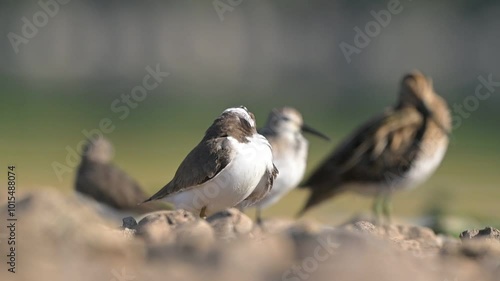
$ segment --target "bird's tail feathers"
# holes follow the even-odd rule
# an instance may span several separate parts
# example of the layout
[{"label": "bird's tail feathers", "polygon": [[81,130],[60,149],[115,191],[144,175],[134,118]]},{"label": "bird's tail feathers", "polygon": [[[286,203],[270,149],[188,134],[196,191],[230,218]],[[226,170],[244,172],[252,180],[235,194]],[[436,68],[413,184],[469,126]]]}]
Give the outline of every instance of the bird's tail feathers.
[{"label": "bird's tail feathers", "polygon": [[168,192],[170,188],[170,183],[169,183],[163,187],[157,192],[148,199],[138,204],[141,204],[146,203],[151,201],[160,199],[168,195],[170,193]]},{"label": "bird's tail feathers", "polygon": [[323,202],[328,199],[337,195],[344,191],[336,185],[331,186],[305,186],[303,187],[311,190],[309,197],[302,209],[297,213],[296,217],[298,218],[305,214],[309,209]]}]

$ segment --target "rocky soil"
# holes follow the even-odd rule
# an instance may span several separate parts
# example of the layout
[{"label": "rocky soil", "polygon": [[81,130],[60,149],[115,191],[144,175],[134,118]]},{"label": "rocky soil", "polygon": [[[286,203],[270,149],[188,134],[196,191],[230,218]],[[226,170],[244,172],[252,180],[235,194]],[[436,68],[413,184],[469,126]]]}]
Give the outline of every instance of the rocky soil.
[{"label": "rocky soil", "polygon": [[[398,225],[376,226],[364,220],[341,226],[330,226],[311,221],[297,221],[277,219],[266,220],[261,226],[255,225],[250,218],[234,209],[216,214],[206,220],[202,220],[183,210],[151,213],[142,218],[123,217],[123,221],[104,215],[91,204],[69,195],[64,195],[54,191],[45,190],[26,195],[17,202],[16,255],[16,274],[8,272],[6,263],[8,251],[6,240],[6,227],[1,227],[0,246],[0,280],[92,280],[121,281],[144,280],[366,280],[420,280],[431,281],[500,280],[500,231],[492,228],[464,231],[459,239],[437,235],[430,229],[417,226]],[[6,222],[5,212],[1,211],[1,221]]]}]

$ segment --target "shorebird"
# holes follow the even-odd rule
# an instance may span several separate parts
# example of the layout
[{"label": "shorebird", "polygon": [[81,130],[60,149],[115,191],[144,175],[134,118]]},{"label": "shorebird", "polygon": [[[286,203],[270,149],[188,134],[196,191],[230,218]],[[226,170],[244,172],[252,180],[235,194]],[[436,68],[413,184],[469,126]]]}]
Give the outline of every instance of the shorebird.
[{"label": "shorebird", "polygon": [[300,216],[310,208],[344,191],[353,191],[375,197],[373,208],[376,220],[380,221],[381,213],[390,222],[390,199],[395,190],[408,189],[419,185],[430,177],[442,161],[448,146],[451,123],[450,113],[446,102],[434,91],[431,79],[427,78],[421,73],[417,71],[407,75],[402,79],[398,102],[382,114],[370,120],[356,130],[334,150],[332,154],[324,161],[302,186],[309,189],[311,193],[305,205],[299,213]]},{"label": "shorebird", "polygon": [[263,198],[271,189],[278,172],[273,163],[271,146],[265,137],[259,134],[256,129],[256,121],[254,115],[242,106],[241,107],[225,109],[207,130],[202,140],[186,157],[180,165],[172,180],[145,202],[159,199],[174,204],[175,208],[188,210],[204,218],[219,211],[239,205],[245,207],[254,204]]},{"label": "shorebird", "polygon": [[313,128],[303,123],[302,115],[296,109],[288,107],[273,109],[269,115],[265,126],[259,130],[259,133],[265,136],[271,144],[273,151],[273,161],[279,171],[279,174],[274,182],[272,190],[260,201],[255,204],[257,222],[261,222],[261,209],[266,208],[274,204],[290,191],[298,185],[302,179],[306,169],[308,150],[308,142],[301,133],[304,132],[310,133],[326,140],[330,140],[327,136]]},{"label": "shorebird", "polygon": [[113,157],[114,151],[112,144],[106,139],[102,137],[92,139],[88,140],[84,147],[81,162],[77,172],[75,188],[77,192],[84,195],[92,198],[100,203],[119,211],[129,211],[135,213],[144,213],[154,211],[160,209],[165,209],[165,206],[155,205],[150,205],[138,206],[138,204],[149,197],[141,188],[137,182],[120,169],[111,163]]}]

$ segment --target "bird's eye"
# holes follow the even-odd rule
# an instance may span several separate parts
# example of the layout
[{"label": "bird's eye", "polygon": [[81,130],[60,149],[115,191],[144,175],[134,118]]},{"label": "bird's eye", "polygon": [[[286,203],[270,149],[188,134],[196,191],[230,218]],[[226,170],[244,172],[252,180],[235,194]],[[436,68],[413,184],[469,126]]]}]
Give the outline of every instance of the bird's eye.
[{"label": "bird's eye", "polygon": [[240,108],[241,108],[248,112],[248,109],[244,106],[240,106]]},{"label": "bird's eye", "polygon": [[290,122],[290,118],[285,116],[284,115],[281,119],[288,122],[289,120]]}]

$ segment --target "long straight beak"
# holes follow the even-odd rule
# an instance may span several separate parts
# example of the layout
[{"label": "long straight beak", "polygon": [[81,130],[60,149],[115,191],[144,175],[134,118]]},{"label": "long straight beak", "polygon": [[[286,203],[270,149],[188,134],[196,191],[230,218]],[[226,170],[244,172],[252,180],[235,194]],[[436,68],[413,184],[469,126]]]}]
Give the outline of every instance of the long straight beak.
[{"label": "long straight beak", "polygon": [[330,138],[324,134],[313,128],[306,124],[303,124],[301,128],[302,130],[303,131],[317,136],[325,140],[330,141]]}]

